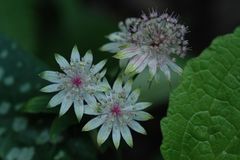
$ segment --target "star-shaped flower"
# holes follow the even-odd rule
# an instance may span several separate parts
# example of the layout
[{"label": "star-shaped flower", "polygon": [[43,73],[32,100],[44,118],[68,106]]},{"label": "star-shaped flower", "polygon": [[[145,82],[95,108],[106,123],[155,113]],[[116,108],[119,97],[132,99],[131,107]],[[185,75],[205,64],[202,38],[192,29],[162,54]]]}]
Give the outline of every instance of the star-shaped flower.
[{"label": "star-shaped flower", "polygon": [[61,104],[59,115],[60,116],[64,115],[69,109],[73,104],[75,113],[79,121],[80,121],[83,115],[84,111],[84,101],[88,104],[93,103],[91,102],[96,100],[94,95],[98,92],[107,91],[110,87],[105,78],[103,78],[107,70],[102,70],[107,60],[100,61],[97,65],[92,65],[93,57],[91,52],[89,50],[85,55],[85,56],[80,59],[80,55],[76,46],[72,49],[71,58],[70,64],[64,57],[58,54],[55,54],[55,58],[60,67],[64,73],[53,71],[45,71],[40,74],[40,77],[53,83],[41,89],[42,92],[50,93],[51,92],[59,92],[54,96],[52,97],[49,103],[49,107],[54,107]]},{"label": "star-shaped flower", "polygon": [[113,89],[108,91],[105,93],[100,93],[96,94],[97,101],[95,101],[85,110],[86,114],[93,115],[97,116],[91,120],[83,127],[82,131],[88,131],[96,128],[102,125],[98,133],[97,137],[97,141],[99,145],[103,144],[109,136],[112,131],[112,137],[116,150],[119,146],[121,137],[121,135],[128,145],[132,147],[133,143],[132,136],[129,127],[135,131],[143,134],[147,134],[145,130],[137,121],[145,121],[150,119],[153,117],[149,113],[142,111],[144,109],[150,106],[152,103],[144,102],[137,102],[140,92],[138,89],[131,91],[132,87],[132,81],[130,80],[126,82],[124,86],[121,79],[117,79],[113,85]]},{"label": "star-shaped flower", "polygon": [[113,42],[104,45],[101,49],[103,51],[107,51],[113,53],[117,53],[114,57],[118,59],[125,59],[129,60],[128,64],[126,68],[125,73],[140,73],[148,66],[152,79],[158,71],[162,71],[170,82],[171,77],[170,70],[172,70],[181,75],[182,70],[175,62],[176,56],[184,57],[188,48],[187,47],[188,43],[185,39],[185,35],[187,32],[187,27],[178,23],[178,20],[173,16],[166,13],[160,15],[157,11],[153,11],[148,14],[143,13],[141,18],[129,18],[124,21],[126,22],[120,22],[119,27],[120,31],[109,34],[108,39]]}]

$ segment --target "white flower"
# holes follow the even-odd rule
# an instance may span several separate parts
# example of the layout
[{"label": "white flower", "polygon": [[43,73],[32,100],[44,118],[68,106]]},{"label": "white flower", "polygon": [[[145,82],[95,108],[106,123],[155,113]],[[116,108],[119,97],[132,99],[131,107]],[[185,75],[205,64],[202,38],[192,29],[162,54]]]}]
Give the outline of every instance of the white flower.
[{"label": "white flower", "polygon": [[141,102],[137,103],[140,92],[138,89],[131,91],[132,87],[132,80],[127,81],[123,87],[122,80],[118,79],[114,82],[113,89],[105,93],[100,93],[96,94],[98,102],[96,101],[94,102],[85,110],[86,114],[93,115],[97,116],[91,120],[83,127],[82,131],[88,131],[96,128],[102,125],[98,133],[97,137],[97,141],[99,145],[103,144],[109,136],[112,131],[112,137],[116,150],[119,146],[121,137],[121,135],[128,145],[132,147],[133,143],[132,136],[129,127],[135,131],[143,134],[147,134],[145,130],[137,121],[145,121],[150,119],[153,117],[149,113],[142,111],[144,109],[150,106],[152,103],[145,102]]},{"label": "white flower", "polygon": [[141,18],[129,18],[124,21],[126,22],[120,22],[119,25],[120,31],[109,34],[108,39],[113,42],[104,45],[101,49],[102,51],[106,51],[114,53],[118,53],[114,57],[118,59],[128,59],[129,62],[126,68],[125,73],[141,73],[148,65],[151,76],[151,78],[155,76],[158,71],[162,71],[170,82],[170,69],[174,71],[179,74],[183,71],[175,62],[175,56],[184,57],[186,53],[187,49],[188,42],[183,38],[187,32],[187,27],[178,23],[178,20],[174,17],[165,13],[161,15],[154,11],[153,11],[148,15],[142,14]]},{"label": "white flower", "polygon": [[55,55],[55,59],[64,73],[53,71],[46,71],[41,73],[40,77],[53,83],[53,84],[46,86],[40,90],[47,93],[60,91],[50,100],[49,105],[50,107],[54,107],[61,104],[59,115],[61,116],[65,114],[73,104],[75,113],[79,121],[80,121],[83,115],[84,111],[84,100],[88,104],[95,100],[94,95],[98,92],[105,91],[110,88],[109,84],[107,83],[106,79],[103,78],[106,72],[106,70],[101,71],[105,64],[106,60],[101,61],[96,65],[92,65],[93,58],[92,54],[89,50],[81,60],[80,55],[76,46],[72,50],[71,56],[71,60],[70,65],[65,58],[58,54]]}]

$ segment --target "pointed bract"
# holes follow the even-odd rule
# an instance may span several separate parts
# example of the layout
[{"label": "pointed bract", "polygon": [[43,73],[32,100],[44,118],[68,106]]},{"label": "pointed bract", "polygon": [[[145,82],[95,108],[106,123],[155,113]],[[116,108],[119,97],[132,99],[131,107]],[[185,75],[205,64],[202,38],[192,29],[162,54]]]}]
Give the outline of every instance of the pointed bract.
[{"label": "pointed bract", "polygon": [[148,102],[139,102],[141,103],[136,103],[134,107],[136,110],[143,110],[152,105],[152,103]]},{"label": "pointed bract", "polygon": [[123,88],[127,95],[128,94],[131,92],[132,88],[133,80],[131,79],[129,80],[125,83],[125,84]]},{"label": "pointed bract", "polygon": [[61,90],[62,90],[61,84],[53,84],[49,85],[39,90],[42,92],[48,93],[55,92]]},{"label": "pointed bract", "polygon": [[90,50],[89,49],[85,55],[82,60],[86,62],[87,64],[91,66],[93,59],[92,51]]},{"label": "pointed bract", "polygon": [[60,109],[59,116],[61,116],[65,114],[69,109],[71,106],[73,102],[73,101],[70,97],[70,93],[68,93],[63,99]]},{"label": "pointed bract", "polygon": [[60,83],[63,78],[65,78],[65,75],[61,73],[53,71],[45,71],[39,74],[39,75],[41,78],[54,83]]},{"label": "pointed bract", "polygon": [[92,73],[95,74],[99,72],[101,69],[102,71],[102,69],[105,65],[107,61],[108,60],[103,60],[100,62],[92,68]]},{"label": "pointed bract", "polygon": [[88,122],[82,129],[82,131],[88,131],[94,129],[98,127],[104,123],[107,117],[106,115],[100,115],[102,116],[98,116]]},{"label": "pointed bract", "polygon": [[62,56],[58,54],[55,54],[55,58],[57,62],[61,68],[66,68],[70,67],[70,65],[66,59]]},{"label": "pointed bract", "polygon": [[75,62],[76,63],[80,62],[80,56],[77,46],[74,46],[73,50],[72,48],[71,58],[71,62],[74,63]]},{"label": "pointed bract", "polygon": [[75,100],[74,103],[74,111],[79,122],[81,121],[79,120],[81,120],[84,113],[84,106],[83,101],[79,100]]},{"label": "pointed bract", "polygon": [[115,53],[121,50],[121,46],[125,45],[121,43],[116,42],[118,43],[108,43],[104,45],[99,49],[102,51],[107,51],[111,53]]},{"label": "pointed bract", "polygon": [[128,125],[130,128],[139,133],[146,135],[147,133],[145,129],[136,121],[130,121]]},{"label": "pointed bract", "polygon": [[130,58],[138,54],[140,54],[138,53],[142,51],[140,50],[135,47],[132,48],[126,48],[120,51],[115,55],[112,57],[119,59],[123,59]]},{"label": "pointed bract", "polygon": [[139,121],[146,121],[154,118],[153,117],[153,116],[146,112],[142,111],[139,111],[135,113],[133,119]]},{"label": "pointed bract", "polygon": [[140,93],[140,89],[136,89],[128,96],[127,101],[127,102],[131,104],[135,104],[139,97]]},{"label": "pointed bract", "polygon": [[48,105],[50,107],[54,107],[60,104],[61,104],[63,99],[66,94],[66,92],[67,91],[63,90],[61,91],[51,98]]},{"label": "pointed bract", "polygon": [[115,148],[118,149],[120,144],[121,134],[120,133],[120,129],[117,123],[118,122],[114,122],[112,134],[112,137]]},{"label": "pointed bract", "polygon": [[106,122],[108,123],[104,123],[101,127],[98,133],[97,138],[97,142],[99,146],[103,144],[109,136],[111,132],[112,128],[112,122]]},{"label": "pointed bract", "polygon": [[124,125],[120,127],[121,134],[126,143],[131,147],[133,147],[133,142],[131,133],[128,127]]},{"label": "pointed bract", "polygon": [[169,67],[167,65],[163,65],[161,68],[161,70],[165,75],[168,81],[170,81],[171,76]]},{"label": "pointed bract", "polygon": [[114,82],[113,86],[113,90],[117,92],[121,92],[122,90],[122,79],[120,78],[116,78],[118,79]]}]

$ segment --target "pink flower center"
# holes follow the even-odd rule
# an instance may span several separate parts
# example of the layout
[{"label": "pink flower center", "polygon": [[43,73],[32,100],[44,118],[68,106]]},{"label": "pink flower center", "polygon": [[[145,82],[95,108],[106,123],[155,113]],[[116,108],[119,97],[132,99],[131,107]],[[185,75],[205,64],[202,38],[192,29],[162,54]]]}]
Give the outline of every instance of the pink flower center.
[{"label": "pink flower center", "polygon": [[121,114],[121,108],[119,104],[117,104],[113,105],[113,107],[111,109],[111,113],[115,116],[120,116]]},{"label": "pink flower center", "polygon": [[80,77],[81,76],[76,76],[71,79],[72,84],[76,87],[80,87],[82,85],[82,81]]}]

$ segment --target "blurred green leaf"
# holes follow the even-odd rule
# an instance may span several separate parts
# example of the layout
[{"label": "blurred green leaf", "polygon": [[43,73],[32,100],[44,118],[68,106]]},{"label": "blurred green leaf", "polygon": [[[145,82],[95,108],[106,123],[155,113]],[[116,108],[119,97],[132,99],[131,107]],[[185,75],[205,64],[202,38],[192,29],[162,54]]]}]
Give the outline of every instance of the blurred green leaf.
[{"label": "blurred green leaf", "polygon": [[229,34],[215,39],[210,46],[198,57],[188,62],[183,74],[183,81],[170,97],[170,103],[167,116],[161,122],[161,126],[163,134],[163,142],[161,149],[164,159],[169,160],[184,160],[188,159],[195,160],[205,159],[210,160],[227,160],[240,159],[240,154],[239,150],[240,146],[240,125],[239,121],[240,117],[240,61],[240,27],[233,34]]},{"label": "blurred green leaf", "polygon": [[79,138],[69,140],[66,145],[68,148],[69,153],[76,156],[72,156],[73,159],[77,157],[81,157],[78,159],[89,160],[97,160],[97,154],[95,148],[94,148],[92,143],[89,139],[91,138],[89,136],[85,137],[84,135],[81,135],[81,137],[77,137]]},{"label": "blurred green leaf", "polygon": [[31,99],[25,104],[23,106],[21,109],[21,111],[28,113],[39,113],[43,112],[48,113],[55,113],[55,110],[48,108],[47,109],[47,105],[51,97],[49,96],[39,96],[35,97]]},{"label": "blurred green leaf", "polygon": [[[0,158],[6,159],[7,156],[11,156],[14,152],[13,147],[30,147],[29,142],[33,146],[34,144],[30,137],[31,134],[22,134],[23,132],[28,131],[34,132],[34,130],[28,128],[29,126],[28,119],[18,112],[24,102],[29,98],[37,94],[38,90],[41,86],[42,82],[36,75],[41,71],[46,68],[46,65],[38,60],[38,59],[26,53],[21,49],[13,42],[1,36],[0,37],[0,100],[0,107],[2,110],[0,116],[0,128],[5,130],[0,136]],[[25,150],[23,150],[23,157],[25,154]],[[38,129],[41,129],[40,125]]]},{"label": "blurred green leaf", "polygon": [[[96,11],[86,7],[84,7],[84,4],[77,2],[79,1],[71,0],[59,0],[57,4],[58,7],[61,13],[62,19],[61,26],[66,32],[66,36],[73,39],[69,41],[71,41],[75,40],[76,44],[76,40],[82,48],[81,52],[83,52],[89,49],[97,49],[107,40],[103,37],[108,34],[110,34],[108,33],[116,28],[117,28],[117,22],[115,23],[110,20],[107,16],[100,12],[96,12]],[[101,57],[103,53],[101,53],[96,57]]]},{"label": "blurred green leaf", "polygon": [[[58,16],[58,23],[55,24],[55,29],[48,34],[41,34],[43,40],[42,43],[43,47],[38,51],[40,56],[44,58],[50,64],[54,65],[52,59],[49,59],[49,55],[53,55],[54,51],[62,54],[67,58],[70,54],[72,47],[76,44],[81,54],[85,54],[86,51],[90,49],[93,51],[94,57],[94,61],[98,61],[107,57],[112,56],[110,55],[99,51],[100,46],[107,41],[104,37],[113,31],[117,29],[117,20],[116,22],[103,12],[100,10],[97,11],[91,8],[86,7],[82,2],[74,0],[60,0],[54,2],[54,8],[56,9]],[[116,62],[108,61],[109,66],[116,67],[111,64],[116,64]],[[43,53],[49,53],[47,54],[41,54]]]},{"label": "blurred green leaf", "polygon": [[55,141],[57,137],[59,137],[63,131],[69,127],[70,126],[77,123],[77,120],[73,114],[69,113],[68,114],[57,118],[54,120],[51,126],[50,133],[50,137],[52,141]]},{"label": "blurred green leaf", "polygon": [[0,91],[0,95],[1,99],[5,99],[6,101],[17,102],[21,101],[26,100],[30,97],[36,95],[40,87],[43,85],[43,81],[36,75],[47,68],[45,64],[40,61],[35,57],[29,54],[24,52],[21,48],[18,47],[16,43],[10,41],[0,36]]},{"label": "blurred green leaf", "polygon": [[34,8],[36,1],[28,0],[14,1],[16,0],[0,0],[0,32],[5,34],[12,39],[13,39],[22,47],[28,51],[32,52],[35,51],[36,43],[36,23],[35,10]]}]

